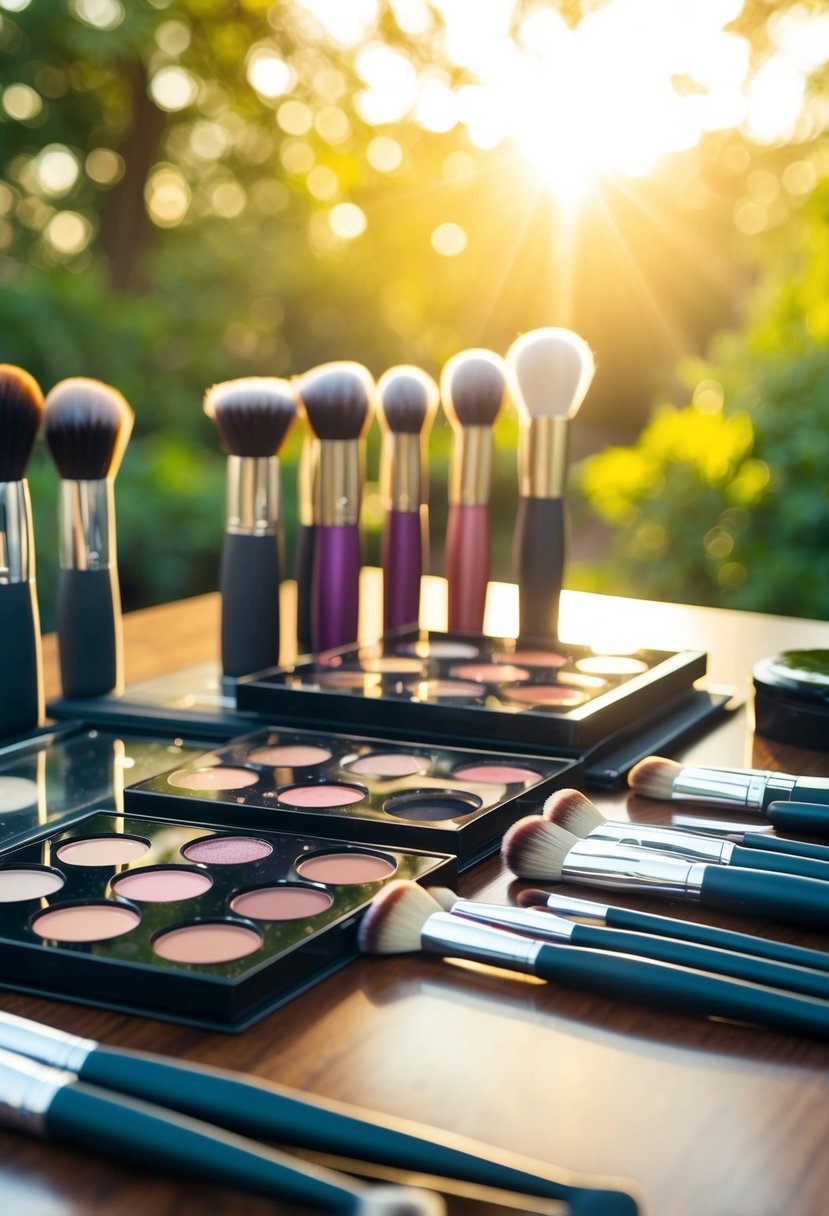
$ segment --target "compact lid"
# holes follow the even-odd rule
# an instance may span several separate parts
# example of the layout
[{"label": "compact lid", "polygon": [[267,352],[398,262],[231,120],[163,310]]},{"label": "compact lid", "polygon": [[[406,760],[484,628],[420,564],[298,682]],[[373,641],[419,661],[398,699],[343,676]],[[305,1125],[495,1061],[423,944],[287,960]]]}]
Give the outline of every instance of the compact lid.
[{"label": "compact lid", "polygon": [[755,683],[781,688],[818,700],[829,700],[829,649],[813,649],[785,651],[769,658],[762,659],[755,664],[753,671]]}]

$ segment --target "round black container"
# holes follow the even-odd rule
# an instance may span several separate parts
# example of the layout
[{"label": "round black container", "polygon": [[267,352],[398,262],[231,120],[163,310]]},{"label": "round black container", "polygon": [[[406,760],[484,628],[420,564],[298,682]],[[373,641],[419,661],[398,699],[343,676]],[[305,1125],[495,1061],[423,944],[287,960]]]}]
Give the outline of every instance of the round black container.
[{"label": "round black container", "polygon": [[757,733],[792,745],[829,751],[829,650],[800,650],[784,652],[756,663],[753,669],[756,728]]}]

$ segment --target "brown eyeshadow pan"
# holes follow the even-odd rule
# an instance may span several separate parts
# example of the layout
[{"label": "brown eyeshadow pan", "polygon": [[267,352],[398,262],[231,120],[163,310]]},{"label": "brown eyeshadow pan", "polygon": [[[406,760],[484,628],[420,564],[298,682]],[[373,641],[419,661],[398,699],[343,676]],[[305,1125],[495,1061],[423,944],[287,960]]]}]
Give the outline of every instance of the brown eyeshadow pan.
[{"label": "brown eyeshadow pan", "polygon": [[206,921],[176,927],[161,934],[153,940],[153,950],[160,957],[170,961],[191,964],[220,964],[244,958],[261,947],[263,940],[261,935],[256,929],[239,923]]},{"label": "brown eyeshadow pan", "polygon": [[382,880],[394,873],[397,867],[395,861],[387,855],[355,851],[321,853],[310,855],[296,865],[298,875],[308,880],[335,885],[344,885],[368,883]]},{"label": "brown eyeshadow pan", "polygon": [[238,894],[231,901],[231,909],[238,914],[255,920],[276,921],[298,920],[316,916],[330,908],[333,903],[333,895],[328,891],[296,884],[283,884],[255,889]]}]

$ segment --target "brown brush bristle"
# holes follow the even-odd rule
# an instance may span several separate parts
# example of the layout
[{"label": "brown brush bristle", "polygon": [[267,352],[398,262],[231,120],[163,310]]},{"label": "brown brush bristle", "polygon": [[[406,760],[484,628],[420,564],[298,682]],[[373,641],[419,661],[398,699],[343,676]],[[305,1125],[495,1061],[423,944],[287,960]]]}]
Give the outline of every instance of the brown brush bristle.
[{"label": "brown brush bristle", "polygon": [[628,784],[636,793],[653,799],[670,800],[673,794],[673,784],[682,766],[673,760],[650,755],[633,766],[628,775]]},{"label": "brown brush bristle", "polygon": [[434,380],[419,368],[405,365],[388,369],[381,377],[376,386],[380,420],[385,422],[390,432],[400,434],[419,434],[430,424],[438,403],[438,389]]},{"label": "brown brush bristle", "polygon": [[595,368],[592,352],[584,339],[570,330],[548,327],[524,333],[511,346],[506,358],[512,394],[519,412],[531,417],[557,416],[572,417],[578,410],[591,383]]},{"label": "brown brush bristle", "polygon": [[571,848],[578,843],[578,838],[560,827],[536,816],[530,816],[514,824],[505,835],[502,843],[501,854],[505,864],[517,877],[556,881],[561,879],[564,862]]},{"label": "brown brush bristle", "polygon": [[503,360],[493,352],[486,350],[468,350],[453,356],[444,367],[441,376],[441,396],[447,416],[453,425],[463,427],[482,426],[493,426],[504,399],[506,387],[506,374]]},{"label": "brown brush bristle", "polygon": [[538,908],[547,906],[549,897],[549,894],[545,891],[533,888],[528,888],[518,893],[516,900],[519,906],[523,907]]},{"label": "brown brush bristle", "polygon": [[607,820],[584,794],[574,789],[565,789],[554,792],[543,804],[542,817],[546,820],[556,824],[579,838],[584,838]]},{"label": "brown brush bristle", "polygon": [[225,450],[230,454],[242,457],[262,458],[274,455],[279,451],[297,415],[298,403],[295,389],[289,381],[270,377],[248,377],[217,384],[208,389],[204,398],[204,411],[214,420]]},{"label": "brown brush bristle", "polygon": [[0,364],[0,482],[22,481],[42,418],[44,400],[41,389],[33,377],[22,368],[7,364]]},{"label": "brown brush bristle", "polygon": [[303,404],[309,424],[320,440],[343,440],[358,439],[370,421],[374,391],[373,379],[367,369],[358,363],[344,361],[321,365],[307,372],[296,380],[297,390]]},{"label": "brown brush bristle", "polygon": [[46,396],[44,408],[44,433],[46,441],[61,477],[67,480],[101,480],[116,475],[131,432],[134,418],[131,408],[118,390],[99,381],[80,377],[60,381]]},{"label": "brown brush bristle", "polygon": [[374,899],[362,921],[359,932],[359,946],[364,953],[386,954],[419,951],[421,931],[429,916],[443,910],[440,904],[415,882],[401,879],[388,884]]}]

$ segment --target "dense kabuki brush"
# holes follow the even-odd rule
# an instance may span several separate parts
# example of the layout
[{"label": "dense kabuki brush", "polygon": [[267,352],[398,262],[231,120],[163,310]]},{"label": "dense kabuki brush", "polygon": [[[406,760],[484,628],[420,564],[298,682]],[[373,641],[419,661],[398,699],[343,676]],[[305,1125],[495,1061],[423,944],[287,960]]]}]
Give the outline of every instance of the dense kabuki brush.
[{"label": "dense kabuki brush", "polygon": [[43,406],[43,395],[36,381],[24,369],[0,363],[0,736],[26,733],[41,723],[43,711],[43,688],[39,615],[35,582],[35,557],[30,498],[25,471],[41,421]]},{"label": "dense kabuki brush", "polygon": [[556,636],[566,548],[565,494],[568,463],[568,436],[570,421],[579,409],[592,381],[595,365],[589,346],[580,336],[566,329],[547,327],[525,333],[512,344],[506,356],[510,390],[522,423],[519,444],[519,503],[514,540],[514,562],[519,591],[519,628],[522,636]]},{"label": "dense kabuki brush", "polygon": [[310,653],[312,647],[312,592],[315,530],[314,521],[314,502],[319,453],[319,442],[306,419],[304,427],[297,472],[297,525],[294,562],[294,573],[296,584],[296,633],[298,654]]},{"label": "dense kabuki brush", "polygon": [[46,396],[44,415],[44,436],[60,475],[60,568],[57,603],[57,631],[62,690],[66,697],[90,697],[120,690],[123,684],[122,628],[115,527],[114,482],[133,427],[133,412],[118,390],[93,379],[73,378],[58,383]]},{"label": "dense kabuki brush", "polygon": [[439,393],[435,381],[418,367],[404,365],[391,368],[383,374],[377,385],[378,415],[384,433],[381,463],[381,481],[385,498],[386,514],[382,557],[384,596],[384,632],[418,623],[421,577],[427,561],[428,512],[423,451],[438,403]]},{"label": "dense kabuki brush", "polygon": [[278,665],[280,638],[280,497],[278,452],[295,418],[297,409],[295,390],[287,380],[252,377],[216,384],[205,393],[204,410],[214,421],[228,456],[226,518],[220,578],[222,667],[225,677],[239,677]]},{"label": "dense kabuki brush", "polygon": [[371,419],[374,390],[373,378],[364,366],[353,362],[336,362],[316,367],[298,379],[297,387],[311,427],[319,440],[319,459],[315,490],[314,517],[315,526],[312,589],[312,649],[317,652],[345,645],[357,639],[359,607],[359,578],[361,563],[359,524],[363,473],[360,441]]},{"label": "dense kabuki brush", "polygon": [[441,376],[441,397],[445,411],[454,431],[454,446],[450,476],[446,547],[446,574],[448,586],[448,625],[450,630],[477,632],[482,631],[491,560],[491,536],[489,506],[492,468],[493,428],[505,395],[506,375],[502,358],[487,350],[471,349],[453,356],[444,367]]}]

